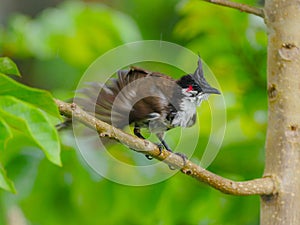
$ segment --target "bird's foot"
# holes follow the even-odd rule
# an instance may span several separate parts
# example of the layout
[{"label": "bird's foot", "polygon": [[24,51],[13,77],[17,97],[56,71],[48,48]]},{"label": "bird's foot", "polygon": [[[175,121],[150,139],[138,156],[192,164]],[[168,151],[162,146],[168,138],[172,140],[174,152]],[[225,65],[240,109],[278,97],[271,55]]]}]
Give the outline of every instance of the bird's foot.
[{"label": "bird's foot", "polygon": [[[183,161],[183,168],[185,166],[188,159],[186,155],[182,153],[178,152],[173,153],[181,157]],[[171,170],[175,170],[176,168],[174,166],[170,165],[168,165]]]},{"label": "bird's foot", "polygon": [[[161,154],[163,149],[164,149],[164,147],[161,143],[157,143],[159,144],[156,144],[159,150],[159,156]],[[149,155],[145,155],[145,156],[148,160],[152,160],[153,158],[153,157]]]},{"label": "bird's foot", "polygon": [[181,157],[183,161],[183,166],[185,166],[188,159],[186,155],[182,153],[178,152],[175,152],[177,153],[173,153]]},{"label": "bird's foot", "polygon": [[145,156],[148,160],[152,160],[153,158],[153,157],[149,155],[145,155]]},{"label": "bird's foot", "polygon": [[[186,155],[182,153],[178,152],[176,152],[174,153],[170,148],[166,148],[163,144],[159,143],[157,145],[159,149],[160,153],[159,151],[159,155],[161,154],[163,149],[165,148],[166,150],[175,154],[181,157],[183,161],[183,167],[185,166],[188,159]],[[152,160],[153,158],[153,157],[149,155],[145,155],[148,160]],[[169,167],[171,170],[175,170],[177,168],[173,167],[175,166],[169,165]]]}]

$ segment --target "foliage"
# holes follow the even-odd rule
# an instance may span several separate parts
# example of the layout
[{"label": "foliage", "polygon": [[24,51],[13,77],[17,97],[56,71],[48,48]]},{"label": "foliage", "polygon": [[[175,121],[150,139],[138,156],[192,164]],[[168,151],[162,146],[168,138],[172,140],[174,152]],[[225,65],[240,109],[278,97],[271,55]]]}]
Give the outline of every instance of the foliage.
[{"label": "foliage", "polygon": [[[231,179],[240,180],[250,179],[261,176],[263,168],[263,153],[266,125],[265,65],[266,57],[266,37],[263,22],[251,16],[196,0],[186,1],[105,1],[106,5],[76,1],[66,2],[54,8],[48,8],[34,18],[19,14],[14,15],[5,27],[1,28],[0,47],[1,54],[14,58],[24,77],[16,79],[30,85],[50,90],[57,98],[64,99],[71,97],[73,90],[85,69],[95,58],[120,44],[141,39],[161,39],[178,43],[187,47],[200,55],[214,72],[221,86],[227,107],[227,129],[222,148],[217,158],[208,169]],[[259,206],[257,197],[236,197],[224,195],[178,173],[168,180],[151,186],[139,187],[123,186],[109,181],[90,171],[76,151],[74,141],[67,130],[58,135],[63,140],[61,156],[63,167],[56,167],[49,163],[37,149],[43,149],[54,163],[60,164],[58,158],[59,150],[49,150],[50,146],[35,136],[41,133],[34,129],[42,129],[57,143],[57,135],[53,129],[53,125],[59,122],[57,112],[48,92],[30,88],[17,82],[6,75],[18,74],[14,65],[9,62],[9,70],[4,70],[1,66],[0,115],[0,146],[5,146],[1,153],[0,185],[13,192],[14,188],[9,178],[14,181],[18,194],[14,195],[4,192],[0,193],[0,224],[7,224],[8,217],[16,207],[20,209],[29,224],[199,224],[258,224]],[[210,112],[209,106],[205,103],[199,110],[201,136],[193,160],[201,159],[210,130],[210,125],[206,119]],[[127,151],[116,147],[111,151],[116,157],[131,158]],[[177,132],[167,135],[171,142],[177,137]],[[48,154],[55,154],[53,160]],[[133,176],[123,171],[125,176]],[[141,157],[139,161],[146,160]]]},{"label": "foliage", "polygon": [[[32,19],[28,16],[21,14],[16,14],[12,16],[6,28],[2,33],[0,40],[0,50],[6,56],[17,58],[27,65],[26,72],[32,76],[30,83],[39,87],[49,89],[55,89],[60,92],[65,89],[74,90],[76,84],[87,67],[90,64],[100,55],[113,48],[124,43],[140,40],[141,36],[139,31],[134,21],[128,16],[105,6],[100,4],[88,4],[78,1],[68,1],[55,8],[49,8],[40,13],[36,19]],[[74,80],[74,82],[61,82],[61,74],[64,74],[65,80]],[[57,68],[60,68],[61,73],[57,73]],[[28,62],[31,57],[36,60]]]},{"label": "foliage", "polygon": [[14,62],[10,59],[6,57],[1,57],[0,60],[0,71],[5,74],[16,75],[16,76],[20,76],[20,73],[17,67]]},{"label": "foliage", "polygon": [[[52,97],[48,92],[28,87],[19,83],[8,77],[4,73],[16,74],[16,75],[20,76],[19,71],[13,62],[7,58],[0,58],[0,84],[1,88],[0,93],[0,123],[1,143],[0,147],[2,152],[6,151],[7,142],[14,138],[15,134],[22,134],[24,139],[28,139],[35,143],[36,146],[43,150],[49,160],[57,165],[61,165],[60,156],[60,145],[57,131],[49,121],[46,113],[55,116],[59,118],[58,110],[54,102]],[[3,168],[0,171],[1,176],[0,183],[0,187],[15,192],[14,186],[7,177]]]}]

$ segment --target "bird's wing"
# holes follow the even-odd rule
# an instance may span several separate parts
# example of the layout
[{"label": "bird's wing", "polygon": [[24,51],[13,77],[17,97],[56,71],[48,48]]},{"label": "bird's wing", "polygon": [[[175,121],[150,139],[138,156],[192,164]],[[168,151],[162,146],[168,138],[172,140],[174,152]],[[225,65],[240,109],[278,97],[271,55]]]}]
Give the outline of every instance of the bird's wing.
[{"label": "bird's wing", "polygon": [[133,67],[129,70],[121,70],[117,72],[118,77],[114,79],[112,78],[107,84],[97,83],[91,83],[88,85],[90,86],[80,91],[85,96],[79,100],[80,104],[88,111],[95,114],[96,117],[108,123],[120,128],[132,123],[142,120],[152,119],[153,115],[159,115],[165,113],[166,110],[173,95],[172,86],[177,83],[171,77],[155,72],[150,72],[140,68]]}]

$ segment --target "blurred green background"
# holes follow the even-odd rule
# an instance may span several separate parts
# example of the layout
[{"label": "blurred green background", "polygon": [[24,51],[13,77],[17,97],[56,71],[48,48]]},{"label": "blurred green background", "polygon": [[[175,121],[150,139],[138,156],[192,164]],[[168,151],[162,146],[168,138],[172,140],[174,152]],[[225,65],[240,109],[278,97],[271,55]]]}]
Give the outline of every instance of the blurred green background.
[{"label": "blurred green background", "polygon": [[[201,56],[213,72],[220,83],[227,107],[227,128],[221,151],[208,169],[233,180],[244,180],[260,177],[263,172],[265,132],[267,119],[266,78],[266,51],[267,39],[262,19],[234,10],[213,5],[197,0],[126,0],[78,1],[0,0],[0,55],[11,57],[17,64],[22,74],[21,82],[31,86],[49,90],[56,97],[63,100],[72,97],[74,88],[87,67],[99,56],[109,50],[122,44],[139,40],[161,40],[173,42],[188,48],[196,53],[200,52]],[[225,195],[180,173],[165,181],[154,185],[138,187],[120,185],[100,177],[89,170],[74,148],[74,141],[69,132],[65,131],[60,134],[63,141],[62,152],[63,168],[53,165],[35,148],[22,137],[11,140],[6,151],[2,151],[0,156],[9,177],[16,183],[17,195],[0,190],[0,224],[11,225],[38,225],[83,224],[87,225],[104,224],[176,224],[181,225],[198,224],[202,225],[219,224],[223,225],[242,224],[250,225],[259,224],[259,196],[241,197]],[[204,129],[198,145],[199,149],[193,156],[194,161],[201,159],[202,149],[210,133],[209,125],[204,118],[210,108],[205,105],[199,110],[201,125],[209,129]],[[258,1],[246,0],[241,2],[257,5]]]}]

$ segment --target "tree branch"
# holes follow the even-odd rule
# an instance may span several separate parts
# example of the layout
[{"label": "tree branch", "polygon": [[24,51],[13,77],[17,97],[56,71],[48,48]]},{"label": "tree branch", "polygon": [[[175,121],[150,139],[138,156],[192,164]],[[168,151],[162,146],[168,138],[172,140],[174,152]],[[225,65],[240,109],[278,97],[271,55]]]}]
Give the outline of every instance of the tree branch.
[{"label": "tree branch", "polygon": [[231,8],[240,10],[240,11],[256,15],[261,17],[264,18],[264,13],[263,9],[254,7],[246,4],[238,3],[227,0],[203,0],[201,1],[209,2],[214,4],[223,6]]},{"label": "tree branch", "polygon": [[71,104],[63,102],[59,100],[55,100],[61,114],[67,117],[75,119],[98,132],[101,137],[107,137],[120,142],[128,146],[129,148],[141,153],[151,156],[173,167],[181,170],[181,172],[207,184],[224,193],[235,195],[269,195],[277,193],[277,183],[274,177],[270,176],[243,182],[236,182],[217,175],[202,168],[198,165],[188,160],[184,163],[182,157],[166,150],[160,151],[156,145],[146,140],[141,139],[129,134],[95,118],[84,111],[74,103]]}]

